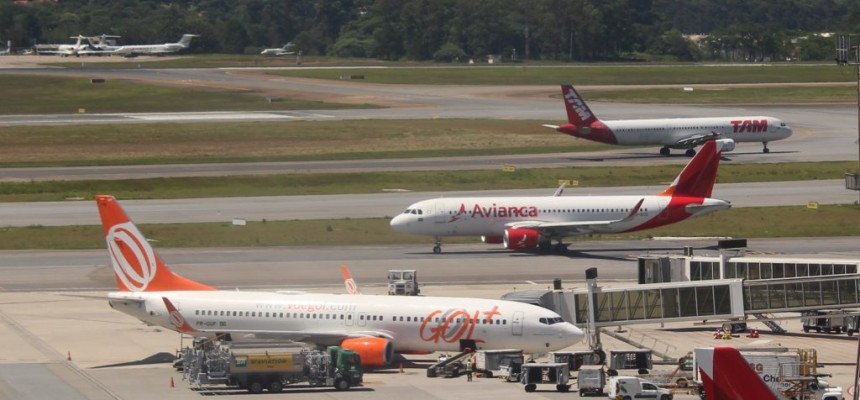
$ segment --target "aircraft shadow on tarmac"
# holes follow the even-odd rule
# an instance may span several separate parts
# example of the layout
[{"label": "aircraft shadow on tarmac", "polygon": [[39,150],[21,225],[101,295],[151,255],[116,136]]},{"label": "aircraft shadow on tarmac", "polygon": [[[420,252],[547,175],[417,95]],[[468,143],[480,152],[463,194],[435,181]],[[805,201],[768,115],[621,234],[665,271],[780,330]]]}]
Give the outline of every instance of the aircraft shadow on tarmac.
[{"label": "aircraft shadow on tarmac", "polygon": [[[285,385],[281,394],[287,395],[290,394],[311,394],[331,392],[341,392],[336,389],[328,387],[316,387],[305,385]],[[258,396],[250,393],[245,389],[209,388],[189,388],[203,396],[240,395]],[[373,388],[362,386],[357,387],[351,387],[348,392],[375,392]]]},{"label": "aircraft shadow on tarmac", "polygon": [[147,365],[169,363],[173,363],[176,359],[175,355],[165,352],[161,352],[140,360],[121,363],[98,366],[93,367],[93,369],[106,368],[119,367],[134,366]]}]

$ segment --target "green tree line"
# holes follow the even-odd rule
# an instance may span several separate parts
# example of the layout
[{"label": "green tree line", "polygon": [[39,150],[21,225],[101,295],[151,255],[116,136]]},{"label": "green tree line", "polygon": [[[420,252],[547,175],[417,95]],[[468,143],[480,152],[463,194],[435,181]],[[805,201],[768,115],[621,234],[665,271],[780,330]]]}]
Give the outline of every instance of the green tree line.
[{"label": "green tree line", "polygon": [[12,41],[14,47],[25,47],[40,43],[70,43],[69,36],[109,34],[122,36],[121,43],[130,44],[175,42],[184,32],[202,35],[192,46],[193,53],[256,53],[260,48],[278,46],[292,40],[304,54],[401,60],[428,60],[447,61],[485,58],[492,53],[505,59],[575,61],[642,59],[688,60],[711,59],[735,60],[833,59],[835,40],[818,34],[823,32],[860,33],[860,2],[853,0],[415,0],[187,0],[161,1],[139,0],[62,0],[21,4],[6,1],[0,4],[0,42]]}]

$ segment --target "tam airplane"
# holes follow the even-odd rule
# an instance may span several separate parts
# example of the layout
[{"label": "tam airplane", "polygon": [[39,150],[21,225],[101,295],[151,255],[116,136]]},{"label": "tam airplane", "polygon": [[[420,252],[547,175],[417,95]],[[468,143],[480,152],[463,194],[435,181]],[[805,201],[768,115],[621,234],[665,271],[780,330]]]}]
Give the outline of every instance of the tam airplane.
[{"label": "tam airplane", "polygon": [[566,84],[561,86],[569,123],[560,126],[554,125],[543,125],[575,137],[608,144],[629,146],[642,145],[661,145],[660,154],[666,156],[670,155],[670,149],[685,149],[688,156],[695,156],[695,148],[712,139],[719,138],[731,139],[737,142],[762,142],[764,153],[769,153],[768,142],[781,140],[791,136],[792,130],[787,124],[778,118],[763,116],[681,118],[646,119],[603,121],[598,119],[572,85]]},{"label": "tam airplane", "polygon": [[692,158],[672,183],[662,192],[656,195],[600,196],[560,196],[440,198],[421,201],[407,207],[406,211],[394,217],[390,222],[391,228],[402,232],[436,237],[434,253],[441,253],[441,238],[447,236],[481,236],[484,243],[502,243],[505,248],[513,250],[528,250],[536,247],[545,252],[551,250],[553,239],[558,242],[555,246],[556,252],[564,252],[567,248],[561,241],[564,237],[589,234],[608,234],[630,232],[653,228],[708,214],[731,207],[729,202],[711,198],[721,154],[734,148],[731,138],[707,141],[699,153]]},{"label": "tam airplane", "polygon": [[516,348],[528,353],[541,353],[565,348],[583,340],[583,332],[552,311],[533,305],[509,301],[469,298],[318,294],[220,290],[175,274],[170,270],[127,216],[114,197],[99,194],[96,199],[119,291],[107,294],[111,307],[149,324],[179,331],[206,335],[229,334],[233,340],[289,340],[321,346],[339,345],[360,353],[363,365],[380,366],[391,363],[394,353],[425,353],[437,351],[460,351],[464,349],[501,349]]}]

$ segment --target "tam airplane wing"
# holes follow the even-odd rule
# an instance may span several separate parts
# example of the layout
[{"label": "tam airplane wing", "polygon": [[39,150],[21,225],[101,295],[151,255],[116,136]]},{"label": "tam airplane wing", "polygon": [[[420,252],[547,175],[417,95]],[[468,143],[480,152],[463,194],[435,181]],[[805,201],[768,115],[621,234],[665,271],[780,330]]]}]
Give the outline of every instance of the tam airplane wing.
[{"label": "tam airplane wing", "polygon": [[710,140],[718,139],[720,135],[716,132],[709,132],[686,137],[678,140],[672,147],[675,148],[694,148],[701,145]]}]

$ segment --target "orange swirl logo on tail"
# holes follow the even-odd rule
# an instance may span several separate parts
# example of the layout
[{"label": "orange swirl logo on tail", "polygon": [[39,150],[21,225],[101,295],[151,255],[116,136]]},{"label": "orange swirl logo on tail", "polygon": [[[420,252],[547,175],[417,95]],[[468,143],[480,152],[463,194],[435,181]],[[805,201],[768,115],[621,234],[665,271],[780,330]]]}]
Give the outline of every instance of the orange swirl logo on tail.
[{"label": "orange swirl logo on tail", "polygon": [[131,222],[113,225],[107,235],[107,246],[111,256],[112,266],[118,281],[122,283],[127,290],[135,292],[140,291],[145,291],[147,287],[156,277],[157,266],[156,257],[152,248],[146,241],[143,236]]}]

